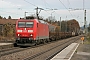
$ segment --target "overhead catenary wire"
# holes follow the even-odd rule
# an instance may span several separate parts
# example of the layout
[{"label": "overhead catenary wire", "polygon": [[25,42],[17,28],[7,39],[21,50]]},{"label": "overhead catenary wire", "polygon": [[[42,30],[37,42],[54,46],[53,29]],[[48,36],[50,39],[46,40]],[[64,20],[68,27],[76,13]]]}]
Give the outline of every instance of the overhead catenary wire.
[{"label": "overhead catenary wire", "polygon": [[[29,3],[29,4],[34,6],[37,7],[39,6],[36,6],[36,5],[25,0],[24,1],[28,3]],[[48,13],[45,9],[44,11],[46,11]],[[50,13],[49,12],[49,14],[50,14]]]},{"label": "overhead catenary wire", "polygon": [[[1,10],[2,8],[1,8],[0,11],[4,12],[5,13],[9,14],[18,15],[19,16],[23,14],[13,13],[15,12],[10,12],[2,10]],[[24,1],[26,2],[33,5],[34,7],[35,5],[25,0]],[[7,10],[12,9],[16,9],[16,8],[3,8],[4,9],[9,9]],[[20,10],[22,10],[23,11],[21,7],[15,6],[18,7],[17,9]]]},{"label": "overhead catenary wire", "polygon": [[31,5],[32,5],[36,7],[39,7],[37,6],[36,5],[25,0],[24,1],[30,4]]},{"label": "overhead catenary wire", "polygon": [[51,6],[45,1],[47,0],[43,0],[50,8]]},{"label": "overhead catenary wire", "polygon": [[[0,11],[8,14],[11,15],[11,14],[21,16],[23,14],[16,13],[13,11],[14,12],[6,11],[0,9]],[[19,8],[17,8],[21,10],[23,9]]]},{"label": "overhead catenary wire", "polygon": [[20,15],[20,14],[9,12],[1,10],[0,11],[7,13],[16,15]]},{"label": "overhead catenary wire", "polygon": [[[26,0],[22,0],[29,4],[33,6],[38,7],[38,6]],[[50,6],[46,0],[43,0],[47,5],[51,8]],[[45,13],[46,11],[48,14],[52,14],[49,12],[47,12],[48,11],[44,9]],[[21,8],[20,8],[21,10],[23,9]],[[68,9],[67,10],[70,12]],[[71,13],[70,14],[73,16]],[[56,11],[55,12],[56,14]],[[17,13],[17,15],[18,15],[18,14]],[[58,15],[59,15],[59,14],[58,13]]]},{"label": "overhead catenary wire", "polygon": [[[63,3],[59,0],[66,9],[68,10],[72,17],[74,16],[71,14],[71,13]],[[47,0],[43,0],[48,6],[52,9],[46,1]],[[70,4],[69,0],[68,1],[69,5]],[[55,13],[57,14],[56,11]]]},{"label": "overhead catenary wire", "polygon": [[[50,5],[45,1],[47,0],[43,0],[48,6],[52,9]],[[46,11],[48,14],[47,10],[43,10]],[[49,14],[51,14],[50,12]]]},{"label": "overhead catenary wire", "polygon": [[[33,6],[38,7],[38,6],[26,0],[22,0],[29,4]],[[46,12],[48,11],[44,9],[43,11],[44,11],[49,14],[51,13],[48,12]],[[13,13],[14,15],[19,15],[21,14]],[[11,12],[3,11],[7,13],[11,13],[13,12]],[[21,8],[17,8],[21,10],[23,9]],[[44,0],[48,5],[49,5],[46,1]],[[50,7],[51,6],[49,6],[49,7]]]},{"label": "overhead catenary wire", "polygon": [[71,1],[67,0],[69,8],[71,8],[70,6],[70,2]]},{"label": "overhead catenary wire", "polygon": [[[68,4],[69,9],[72,9],[72,7],[70,5],[70,1],[68,0],[67,1],[69,5]],[[75,14],[73,12],[74,16],[75,18]],[[71,10],[69,10],[69,11],[70,11]]]},{"label": "overhead catenary wire", "polygon": [[[0,8],[0,11],[8,14],[20,15],[19,16],[22,14],[19,14],[12,12],[5,11],[1,9],[5,9],[3,8]],[[14,9],[12,8],[5,8],[6,9],[4,10],[9,9]],[[1,0],[3,1],[5,0]],[[7,14],[5,14],[5,15],[6,15]]]},{"label": "overhead catenary wire", "polygon": [[[52,11],[56,9],[51,8],[52,7],[48,4],[46,0],[43,0],[50,8],[45,8],[47,9],[51,9],[48,11],[52,10]],[[56,10],[55,12],[58,16],[59,14],[56,13]],[[47,11],[49,10],[43,10],[46,11],[48,13]],[[49,13],[50,15],[52,14],[50,13]]]},{"label": "overhead catenary wire", "polygon": [[62,0],[59,0],[60,4],[61,2],[63,6],[68,10],[72,17],[73,17],[73,16],[69,10],[67,8],[61,1]]},{"label": "overhead catenary wire", "polygon": [[[20,14],[15,13],[2,10],[0,10],[1,11],[5,13],[9,14],[20,15],[18,16],[22,15]],[[26,2],[36,7],[37,7],[37,6],[25,0],[24,1]],[[21,10],[23,9],[21,8],[17,8]]]},{"label": "overhead catenary wire", "polygon": [[[42,0],[47,4],[50,8],[50,5],[45,1],[47,0]],[[52,14],[48,12],[47,11],[47,10],[43,10],[49,14]]]}]

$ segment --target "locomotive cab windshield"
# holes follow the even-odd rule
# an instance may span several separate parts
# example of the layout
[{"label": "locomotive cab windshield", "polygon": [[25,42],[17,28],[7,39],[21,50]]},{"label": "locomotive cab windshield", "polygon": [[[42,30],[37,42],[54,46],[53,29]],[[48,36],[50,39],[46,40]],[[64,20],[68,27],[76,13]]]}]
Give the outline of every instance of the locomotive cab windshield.
[{"label": "locomotive cab windshield", "polygon": [[22,27],[27,27],[32,28],[34,23],[32,22],[18,22],[18,26],[19,28]]}]

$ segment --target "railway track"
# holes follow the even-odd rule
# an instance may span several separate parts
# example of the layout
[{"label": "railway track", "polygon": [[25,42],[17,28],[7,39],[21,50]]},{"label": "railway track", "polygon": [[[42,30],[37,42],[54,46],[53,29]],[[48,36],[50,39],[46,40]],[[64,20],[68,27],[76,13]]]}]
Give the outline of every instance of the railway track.
[{"label": "railway track", "polygon": [[[77,38],[75,37],[63,40],[60,41],[58,40],[58,41],[55,41],[48,44],[45,44],[45,45],[41,44],[42,46],[37,45],[37,46],[33,46],[33,47],[27,47],[27,48],[19,48],[19,47],[16,47],[11,49],[8,49],[8,50],[3,50],[3,51],[0,51],[1,53],[0,54],[1,58],[0,58],[1,60],[9,60],[6,58],[9,57],[10,60],[10,57],[15,59],[15,60],[22,60],[23,59],[23,60],[35,60],[36,59],[37,60],[37,58],[40,60],[40,59],[42,60],[42,59],[45,59],[46,60],[50,59],[51,57],[53,57],[56,53],[52,53],[57,51],[57,53],[59,52],[71,43],[75,41],[78,40],[79,37]],[[65,43],[70,42],[68,44]],[[13,54],[15,57],[13,57]],[[57,51],[58,49],[59,51]],[[51,54],[50,52],[52,52]],[[41,57],[41,56],[43,56]],[[50,48],[51,47],[51,48]],[[12,57],[11,56],[12,56]]]},{"label": "railway track", "polygon": [[14,47],[5,49],[1,49],[0,52],[0,57],[3,56],[11,54],[22,51],[33,48],[38,47],[44,45],[42,44],[39,45],[30,47]]},{"label": "railway track", "polygon": [[[18,52],[22,51],[33,48],[38,47],[43,45],[44,44],[40,44],[40,45],[28,47],[13,47],[5,49],[0,49],[0,57],[3,56],[7,55]],[[51,43],[53,42],[48,42]],[[48,43],[47,42],[47,44],[48,44]]]},{"label": "railway track", "polygon": [[[49,60],[53,57],[58,53],[63,50],[63,49],[66,48],[67,46],[76,41],[75,40],[78,40],[78,38],[71,40],[66,41],[60,44],[59,44],[58,45],[46,50],[46,51],[43,51],[43,52],[38,53],[32,56],[25,58],[24,60],[38,60],[39,59],[39,60],[43,60],[44,59],[44,60]],[[55,53],[52,53],[53,51],[55,51]],[[66,43],[68,43],[66,44]],[[52,53],[52,54],[51,53]],[[49,55],[48,55],[49,54]]]},{"label": "railway track", "polygon": [[30,48],[31,47],[27,48],[23,48],[17,47],[12,47],[14,48],[5,49],[0,51],[0,56],[4,56],[7,55],[18,52],[25,50]]}]

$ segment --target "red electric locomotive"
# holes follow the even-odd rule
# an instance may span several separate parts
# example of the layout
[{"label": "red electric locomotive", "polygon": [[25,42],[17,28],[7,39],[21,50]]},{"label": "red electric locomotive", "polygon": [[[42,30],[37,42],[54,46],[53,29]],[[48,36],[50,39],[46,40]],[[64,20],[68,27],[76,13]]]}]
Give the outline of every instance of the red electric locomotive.
[{"label": "red electric locomotive", "polygon": [[49,28],[47,23],[41,20],[33,19],[19,19],[18,21],[17,19],[16,26],[16,40],[14,46],[18,46],[16,45],[23,46],[30,46],[31,44],[35,44],[34,45],[38,43],[47,39],[49,39]]}]

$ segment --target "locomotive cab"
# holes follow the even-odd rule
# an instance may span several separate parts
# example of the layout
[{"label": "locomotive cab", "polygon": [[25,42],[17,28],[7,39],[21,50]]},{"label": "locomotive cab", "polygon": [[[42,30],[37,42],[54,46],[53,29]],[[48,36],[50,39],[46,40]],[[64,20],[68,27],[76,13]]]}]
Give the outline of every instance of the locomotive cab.
[{"label": "locomotive cab", "polygon": [[16,25],[16,40],[15,44],[21,46],[27,46],[39,44],[41,42],[43,42],[47,39],[49,39],[49,28],[47,23],[41,20],[35,19],[31,19],[27,20],[26,18],[25,20],[19,19],[21,20],[17,20]]},{"label": "locomotive cab", "polygon": [[17,20],[16,25],[16,40],[15,44],[21,46],[29,46],[33,44],[35,45],[41,42],[43,42],[47,39],[49,39],[49,28],[47,23],[41,20],[33,19],[29,20],[25,20],[19,19],[21,20]]},{"label": "locomotive cab", "polygon": [[37,23],[36,20],[23,20],[19,19],[21,20],[17,20],[16,25],[16,44],[21,45],[19,44],[23,44],[26,43],[24,44],[28,43],[26,44],[31,43],[36,39],[36,27]]}]

